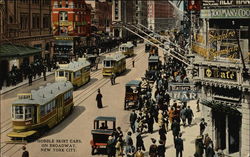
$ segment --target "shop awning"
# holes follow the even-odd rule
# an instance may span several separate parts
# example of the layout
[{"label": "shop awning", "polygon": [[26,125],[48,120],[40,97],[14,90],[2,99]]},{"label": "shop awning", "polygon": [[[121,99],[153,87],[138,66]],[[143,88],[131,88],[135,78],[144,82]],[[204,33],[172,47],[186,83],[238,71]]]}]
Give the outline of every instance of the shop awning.
[{"label": "shop awning", "polygon": [[23,46],[11,44],[1,44],[0,47],[0,58],[10,58],[17,57],[15,58],[21,57],[37,54],[41,53],[42,50],[38,48],[35,48],[27,46]]},{"label": "shop awning", "polygon": [[223,112],[229,114],[237,115],[241,116],[241,112],[236,108],[240,106],[240,104],[231,103],[231,104],[226,102],[210,100],[202,100],[201,103],[202,104],[207,106],[213,109],[214,110],[221,112]]}]

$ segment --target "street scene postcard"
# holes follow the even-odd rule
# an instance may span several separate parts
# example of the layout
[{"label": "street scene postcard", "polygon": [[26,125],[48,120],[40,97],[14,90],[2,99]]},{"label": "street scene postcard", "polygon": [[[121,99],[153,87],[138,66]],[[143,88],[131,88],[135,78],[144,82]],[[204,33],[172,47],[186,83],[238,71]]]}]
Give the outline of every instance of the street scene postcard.
[{"label": "street scene postcard", "polygon": [[0,0],[0,157],[145,157],[250,157],[250,0]]}]

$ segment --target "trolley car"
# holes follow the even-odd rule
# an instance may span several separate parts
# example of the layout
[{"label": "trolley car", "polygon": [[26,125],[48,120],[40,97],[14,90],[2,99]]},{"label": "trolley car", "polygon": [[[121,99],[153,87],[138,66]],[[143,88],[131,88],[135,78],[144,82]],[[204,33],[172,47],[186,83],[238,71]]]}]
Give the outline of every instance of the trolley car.
[{"label": "trolley car", "polygon": [[126,58],[123,54],[119,53],[115,53],[115,54],[109,56],[105,56],[107,57],[103,60],[103,68],[102,72],[103,76],[111,76],[112,74],[113,73],[117,75],[120,74],[126,70]]},{"label": "trolley car", "polygon": [[13,131],[7,134],[12,140],[24,141],[28,141],[36,139],[40,136],[47,130],[51,128],[57,124],[61,121],[68,115],[69,115],[73,108],[73,87],[71,82],[67,81],[60,81],[62,82],[49,83],[45,86],[40,87],[38,90],[33,90],[29,93],[18,94],[18,100],[14,101],[11,108]]},{"label": "trolley car", "polygon": [[121,44],[119,47],[119,51],[126,56],[129,57],[134,55],[134,45],[130,42],[126,42],[128,43]]},{"label": "trolley car", "polygon": [[73,84],[74,88],[77,88],[85,84],[90,81],[90,63],[84,58],[79,58],[78,61],[74,61],[69,63],[70,64],[60,64],[59,67],[60,67],[55,73],[55,80],[58,81],[64,80],[64,81],[68,80],[69,81]]}]

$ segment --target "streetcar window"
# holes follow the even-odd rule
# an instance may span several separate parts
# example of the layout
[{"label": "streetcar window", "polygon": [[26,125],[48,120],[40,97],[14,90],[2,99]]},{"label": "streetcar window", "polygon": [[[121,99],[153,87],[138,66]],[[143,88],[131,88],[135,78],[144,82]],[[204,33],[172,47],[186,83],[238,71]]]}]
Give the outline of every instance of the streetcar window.
[{"label": "streetcar window", "polygon": [[23,106],[15,106],[15,113],[18,114],[23,114]]},{"label": "streetcar window", "polygon": [[31,115],[32,111],[32,107],[25,107],[25,120],[33,118],[32,117]]},{"label": "streetcar window", "polygon": [[65,72],[65,77],[68,78],[69,74],[68,72]]},{"label": "streetcar window", "polygon": [[59,71],[59,77],[63,77],[64,75],[64,71]]},{"label": "streetcar window", "polygon": [[76,71],[74,74],[74,78],[80,77],[81,76],[81,72],[80,71]]},{"label": "streetcar window", "polygon": [[13,118],[18,119],[23,119],[23,113],[24,115],[23,108],[24,110],[23,106],[15,106],[15,110],[14,108],[15,113],[15,117]]},{"label": "streetcar window", "polygon": [[55,100],[53,100],[52,103],[52,110],[55,109]]},{"label": "streetcar window", "polygon": [[111,67],[111,61],[105,61],[104,64],[105,67]]},{"label": "streetcar window", "polygon": [[47,112],[48,110],[48,106],[46,105],[44,105],[45,115],[49,112]]},{"label": "streetcar window", "polygon": [[52,106],[51,107],[51,102],[47,104],[47,113],[51,112]]},{"label": "streetcar window", "polygon": [[40,115],[43,116],[45,115],[45,106],[40,106]]}]

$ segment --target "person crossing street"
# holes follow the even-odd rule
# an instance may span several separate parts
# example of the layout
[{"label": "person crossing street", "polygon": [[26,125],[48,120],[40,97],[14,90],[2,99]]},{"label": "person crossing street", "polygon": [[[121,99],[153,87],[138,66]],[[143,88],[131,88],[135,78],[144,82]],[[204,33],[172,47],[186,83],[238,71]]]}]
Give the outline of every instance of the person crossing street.
[{"label": "person crossing street", "polygon": [[111,78],[110,76],[111,84],[111,85],[115,85],[115,79],[116,77],[115,73],[112,73]]},{"label": "person crossing street", "polygon": [[102,93],[101,95],[100,89],[98,89],[98,93],[96,97],[97,105],[98,108],[102,108],[103,107],[102,102]]}]

